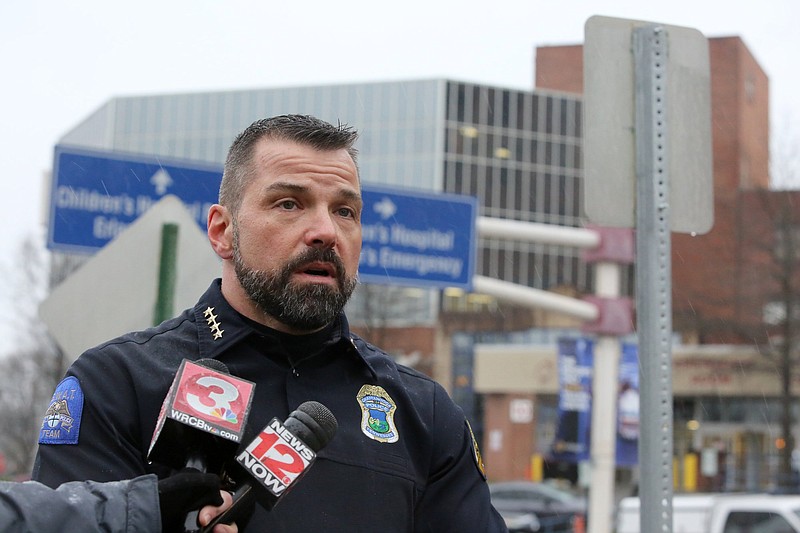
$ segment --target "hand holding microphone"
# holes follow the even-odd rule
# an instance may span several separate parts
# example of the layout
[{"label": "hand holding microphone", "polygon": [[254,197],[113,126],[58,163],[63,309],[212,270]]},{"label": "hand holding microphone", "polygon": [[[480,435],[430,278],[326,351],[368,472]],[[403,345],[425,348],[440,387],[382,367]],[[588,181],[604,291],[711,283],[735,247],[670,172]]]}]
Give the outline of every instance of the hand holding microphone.
[{"label": "hand holding microphone", "polygon": [[302,404],[282,423],[276,418],[272,419],[248,446],[237,453],[236,462],[240,467],[238,471],[237,489],[231,507],[211,521],[200,533],[208,533],[217,523],[229,523],[234,520],[239,509],[250,506],[255,500],[267,509],[272,509],[286,493],[310,467],[316,458],[316,453],[329,443],[335,434],[338,426],[336,419],[327,407],[315,401],[309,401]]},{"label": "hand holding microphone", "polygon": [[[230,375],[225,364],[211,358],[193,362],[185,359],[181,364],[164,401],[148,452],[148,460],[166,465],[177,470],[190,468],[200,472],[221,473],[227,459],[234,454],[243,436],[254,388],[254,383]],[[186,517],[184,529],[189,532],[198,531],[197,511],[192,511]]]},{"label": "hand holding microphone", "polygon": [[208,505],[219,506],[223,504],[223,500],[220,490],[220,478],[215,474],[201,472],[193,468],[187,468],[167,478],[158,481],[158,491],[162,530],[166,532],[174,531],[182,526],[187,513],[201,508]]}]

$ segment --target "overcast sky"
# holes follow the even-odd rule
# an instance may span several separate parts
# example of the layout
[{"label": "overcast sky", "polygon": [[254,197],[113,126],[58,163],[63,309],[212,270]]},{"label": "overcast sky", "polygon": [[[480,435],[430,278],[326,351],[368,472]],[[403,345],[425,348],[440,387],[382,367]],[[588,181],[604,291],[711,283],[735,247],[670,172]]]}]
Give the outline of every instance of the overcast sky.
[{"label": "overcast sky", "polygon": [[441,77],[522,89],[533,88],[535,46],[582,43],[585,21],[592,15],[644,20],[694,28],[708,37],[739,35],[770,78],[772,138],[800,129],[800,74],[798,68],[800,4],[799,0],[763,0],[759,2],[608,0],[597,2],[582,0],[407,0],[397,3],[360,0],[291,2],[231,0],[144,0],[122,3],[105,0],[78,0],[70,2],[6,1],[0,5],[0,151],[4,230],[3,255],[13,254],[21,236],[37,232],[42,220],[44,175],[51,169],[53,147],[62,135],[107,101],[115,96]]}]

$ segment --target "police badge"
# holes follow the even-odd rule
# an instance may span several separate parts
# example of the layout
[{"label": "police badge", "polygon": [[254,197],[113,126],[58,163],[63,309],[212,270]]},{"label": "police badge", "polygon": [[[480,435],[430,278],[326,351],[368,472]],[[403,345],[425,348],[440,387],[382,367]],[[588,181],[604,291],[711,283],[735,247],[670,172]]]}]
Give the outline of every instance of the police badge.
[{"label": "police badge", "polygon": [[364,384],[358,392],[357,399],[362,411],[361,429],[366,436],[380,442],[389,443],[398,442],[399,436],[394,420],[396,405],[392,399],[382,387]]}]

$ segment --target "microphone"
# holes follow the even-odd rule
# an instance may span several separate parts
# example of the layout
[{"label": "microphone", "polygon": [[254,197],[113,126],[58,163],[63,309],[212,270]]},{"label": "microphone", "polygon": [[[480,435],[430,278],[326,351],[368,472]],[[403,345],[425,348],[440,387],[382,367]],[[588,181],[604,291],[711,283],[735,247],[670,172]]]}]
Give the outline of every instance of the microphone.
[{"label": "microphone", "polygon": [[[148,452],[148,460],[176,469],[193,468],[202,472],[221,473],[227,458],[236,451],[243,437],[255,386],[252,382],[230,375],[226,364],[213,359],[202,359],[194,362],[184,358],[164,400]],[[198,531],[196,511],[187,515],[185,531]]]},{"label": "microphone", "polygon": [[309,468],[316,459],[316,453],[328,444],[338,429],[337,420],[328,408],[316,401],[303,402],[283,423],[274,417],[261,431],[254,440],[238,453],[235,464],[239,464],[237,484],[241,483],[234,493],[231,507],[211,521],[200,533],[209,533],[217,523],[232,523],[239,510],[257,502],[270,511]]}]

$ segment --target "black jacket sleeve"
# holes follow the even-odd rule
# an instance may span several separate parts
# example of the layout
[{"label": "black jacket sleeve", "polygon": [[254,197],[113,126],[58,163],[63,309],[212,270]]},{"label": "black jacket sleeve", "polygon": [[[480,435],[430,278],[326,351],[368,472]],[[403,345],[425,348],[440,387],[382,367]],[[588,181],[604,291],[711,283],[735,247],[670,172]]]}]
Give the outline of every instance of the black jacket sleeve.
[{"label": "black jacket sleeve", "polygon": [[[162,402],[165,392],[157,393],[141,389],[156,380],[155,376],[135,384],[130,370],[124,362],[119,350],[112,347],[101,350],[92,349],[84,354],[72,365],[67,374],[80,390],[82,398],[80,418],[75,413],[79,406],[76,402],[69,406],[72,410],[72,430],[77,432],[74,443],[47,443],[40,437],[38,453],[31,478],[54,488],[65,482],[79,480],[110,481],[129,479],[149,473],[145,454],[149,444],[147,432],[151,435],[157,418],[158,407],[144,408],[141,401]],[[143,411],[155,412],[143,420]],[[52,406],[58,399],[54,396]]]},{"label": "black jacket sleeve", "polygon": [[473,531],[488,533],[508,532],[505,522],[492,505],[480,455],[471,430],[461,410],[455,405],[442,388],[437,385],[434,400],[435,452],[427,485],[416,512],[415,533],[437,533]]}]

